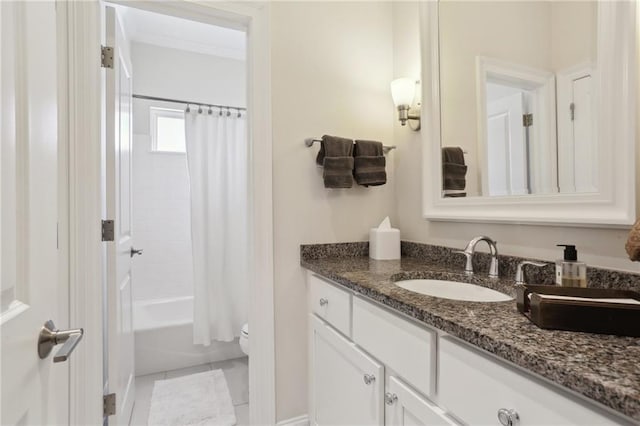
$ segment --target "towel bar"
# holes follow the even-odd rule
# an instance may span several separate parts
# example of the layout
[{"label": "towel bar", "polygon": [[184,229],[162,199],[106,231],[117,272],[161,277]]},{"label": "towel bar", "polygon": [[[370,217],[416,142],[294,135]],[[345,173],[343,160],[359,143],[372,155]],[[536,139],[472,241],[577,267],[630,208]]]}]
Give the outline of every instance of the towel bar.
[{"label": "towel bar", "polygon": [[[309,147],[313,146],[313,144],[317,142],[321,142],[321,139],[317,138],[306,138],[304,142],[307,147]],[[394,146],[383,146],[383,150],[385,154],[394,149],[396,149],[396,148],[395,144]]]}]

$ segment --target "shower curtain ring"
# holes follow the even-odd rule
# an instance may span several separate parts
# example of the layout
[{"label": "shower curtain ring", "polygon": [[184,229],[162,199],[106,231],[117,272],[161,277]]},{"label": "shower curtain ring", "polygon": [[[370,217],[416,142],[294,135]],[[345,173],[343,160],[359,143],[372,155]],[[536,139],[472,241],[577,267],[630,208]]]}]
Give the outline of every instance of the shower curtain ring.
[{"label": "shower curtain ring", "polygon": [[198,107],[198,113],[201,114],[203,112],[202,107],[200,104]]},{"label": "shower curtain ring", "polygon": [[208,111],[208,115],[212,115],[213,111],[212,112],[212,108],[213,107],[209,106]]},{"label": "shower curtain ring", "polygon": [[231,114],[229,109],[227,106],[227,112],[226,116],[229,117]]},{"label": "shower curtain ring", "polygon": [[186,113],[190,113],[191,112],[190,107],[190,106],[188,103],[185,111]]},{"label": "shower curtain ring", "polygon": [[223,115],[222,109],[223,108],[219,107],[219,116],[222,117]]},{"label": "shower curtain ring", "polygon": [[237,111],[237,118],[241,118],[241,111],[239,108]]}]

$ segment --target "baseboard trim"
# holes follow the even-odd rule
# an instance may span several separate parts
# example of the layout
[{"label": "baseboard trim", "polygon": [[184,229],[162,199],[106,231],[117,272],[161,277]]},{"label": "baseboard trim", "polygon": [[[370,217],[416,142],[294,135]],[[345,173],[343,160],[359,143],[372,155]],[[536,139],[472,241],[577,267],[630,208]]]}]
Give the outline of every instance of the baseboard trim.
[{"label": "baseboard trim", "polygon": [[309,419],[308,415],[303,415],[301,416],[300,416],[284,420],[277,423],[277,426],[308,426],[309,424]]}]

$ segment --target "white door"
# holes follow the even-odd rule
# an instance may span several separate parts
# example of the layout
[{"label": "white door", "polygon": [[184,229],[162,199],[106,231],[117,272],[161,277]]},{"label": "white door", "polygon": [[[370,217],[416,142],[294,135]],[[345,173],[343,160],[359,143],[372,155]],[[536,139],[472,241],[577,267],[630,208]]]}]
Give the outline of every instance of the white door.
[{"label": "white door", "polygon": [[487,103],[487,152],[488,194],[494,196],[524,194],[528,194],[527,179],[528,169],[526,147],[526,136],[523,124],[524,101],[522,91],[518,93]]},{"label": "white door", "polygon": [[592,79],[590,75],[574,80],[572,86],[573,91],[572,116],[572,125],[575,155],[574,160],[575,189],[577,193],[592,192],[597,192],[596,148],[592,125],[592,99],[591,95],[592,85]]},{"label": "white door", "polygon": [[132,253],[132,213],[131,190],[132,158],[132,95],[131,64],[128,44],[113,7],[106,7],[106,44],[113,47],[113,69],[105,69],[106,79],[106,208],[107,219],[114,220],[114,242],[107,242],[108,366],[108,388],[110,393],[116,393],[116,424],[125,426],[129,422],[135,397],[134,368],[134,336],[132,312],[132,277],[131,273]]},{"label": "white door", "polygon": [[444,411],[413,390],[396,377],[390,376],[387,383],[385,398],[386,407],[385,410],[385,425],[394,426],[418,426],[425,425],[444,426],[457,425],[452,420],[446,417]]},{"label": "white door", "polygon": [[56,11],[54,2],[0,2],[0,38],[2,54],[0,58],[0,128],[1,134],[0,159],[0,203],[1,211],[0,234],[0,278],[1,391],[0,424],[39,425],[69,424],[69,362],[52,362],[60,346],[53,348],[53,352],[41,360],[37,352],[38,333],[46,320],[53,320],[58,329],[68,329],[68,282],[57,275],[65,270],[65,262],[57,247],[57,222],[65,219],[58,217],[58,127]]},{"label": "white door", "polygon": [[313,408],[311,425],[382,425],[384,421],[382,397],[384,386],[384,367],[375,361],[336,331],[312,314],[311,318],[312,324],[312,390]]},{"label": "white door", "polygon": [[593,101],[592,97],[593,83],[592,72],[590,64],[583,64],[558,73],[558,171],[559,189],[561,193],[574,193],[597,192],[598,171],[597,166],[597,141],[594,135],[593,122]]}]

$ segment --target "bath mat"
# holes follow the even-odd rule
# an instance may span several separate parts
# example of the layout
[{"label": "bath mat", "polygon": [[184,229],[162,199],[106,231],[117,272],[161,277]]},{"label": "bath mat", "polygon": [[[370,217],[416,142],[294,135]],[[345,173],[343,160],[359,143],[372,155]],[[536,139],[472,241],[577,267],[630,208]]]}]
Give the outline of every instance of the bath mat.
[{"label": "bath mat", "polygon": [[222,370],[214,370],[171,379],[155,381],[152,394],[148,426],[179,426],[194,425],[205,426],[231,426],[236,424],[235,412],[231,397],[224,374]]}]

